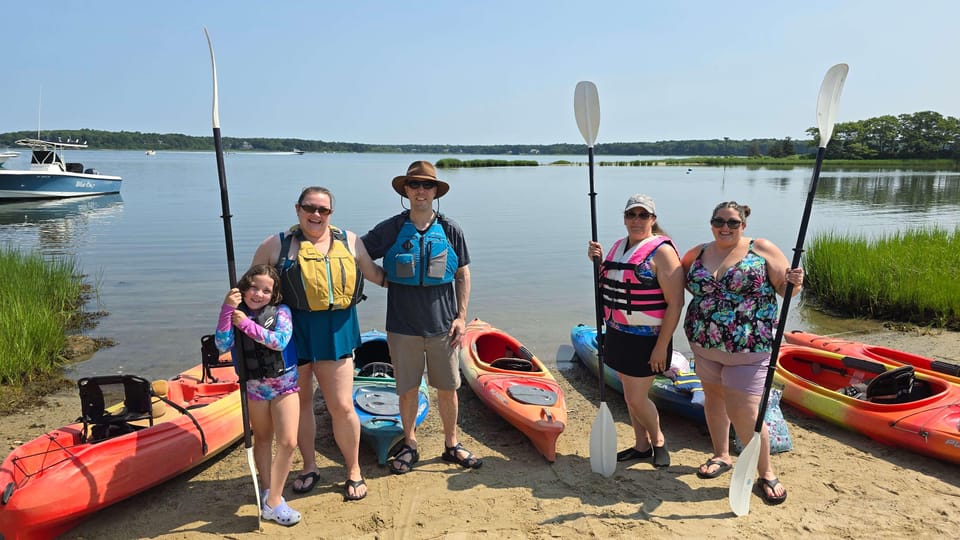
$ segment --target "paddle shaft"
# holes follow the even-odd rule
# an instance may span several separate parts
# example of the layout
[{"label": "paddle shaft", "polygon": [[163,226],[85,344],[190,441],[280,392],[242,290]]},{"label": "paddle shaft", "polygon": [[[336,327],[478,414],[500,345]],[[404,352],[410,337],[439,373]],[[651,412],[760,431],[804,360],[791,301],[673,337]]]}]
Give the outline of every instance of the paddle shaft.
[{"label": "paddle shaft", "polygon": [[[595,298],[595,315],[597,332],[598,374],[600,391],[599,400],[604,403],[605,386],[604,375],[604,346],[603,315],[600,286],[600,257],[593,257],[593,264],[594,269],[593,273]],[[589,145],[588,151],[589,177],[592,237],[593,242],[597,242],[598,234],[596,204],[596,194],[594,186],[594,147]]]},{"label": "paddle shaft", "polygon": [[[780,347],[784,333],[794,287],[792,283],[787,280],[776,333],[767,370],[763,394],[759,407],[755,428],[755,433],[760,433],[767,408],[769,395],[774,378]],[[801,222],[790,268],[796,268],[800,265],[806,233],[813,204],[817,185],[826,149],[826,145],[819,147]]]}]

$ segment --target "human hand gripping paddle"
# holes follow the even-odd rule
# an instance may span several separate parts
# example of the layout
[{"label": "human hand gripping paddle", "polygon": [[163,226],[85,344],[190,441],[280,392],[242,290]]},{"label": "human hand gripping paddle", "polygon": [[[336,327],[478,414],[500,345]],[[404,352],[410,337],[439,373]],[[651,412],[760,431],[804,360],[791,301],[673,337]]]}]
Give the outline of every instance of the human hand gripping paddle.
[{"label": "human hand gripping paddle", "polygon": [[[223,148],[219,121],[218,90],[215,58],[211,40],[206,28],[203,29],[208,43],[212,68],[213,80],[213,98],[212,115],[213,135],[216,154],[225,240],[230,288],[235,288],[237,284],[228,191],[226,180]],[[260,497],[260,492],[253,452],[246,387],[247,376],[242,347],[235,347],[234,351],[236,355],[240,384],[241,411],[244,433],[244,444],[254,487],[258,521],[258,530],[262,528]]]},{"label": "human hand gripping paddle", "polygon": [[[602,325],[602,310],[600,299],[599,279],[600,261],[599,257],[594,257],[593,264],[598,360],[598,373],[600,389],[600,407],[590,433],[589,447],[591,468],[593,472],[609,477],[616,471],[616,431],[612,416],[604,397],[605,384],[603,375],[604,365],[604,336]],[[600,115],[598,95],[594,82],[582,81],[577,84],[575,91],[575,114],[578,127],[588,147],[592,241],[597,242],[596,194],[594,190],[594,145],[599,127]]]},{"label": "human hand gripping paddle", "polygon": [[[768,366],[764,389],[757,417],[754,434],[740,455],[734,466],[729,492],[729,500],[732,511],[739,517],[749,513],[750,498],[761,449],[761,432],[787,317],[794,284],[787,281],[777,329]],[[842,89],[849,69],[847,64],[836,64],[828,70],[820,88],[817,105],[817,124],[820,136],[819,147],[811,180],[792,261],[791,268],[796,268],[800,265],[806,231],[813,203],[818,180],[827,145],[831,138]]]}]

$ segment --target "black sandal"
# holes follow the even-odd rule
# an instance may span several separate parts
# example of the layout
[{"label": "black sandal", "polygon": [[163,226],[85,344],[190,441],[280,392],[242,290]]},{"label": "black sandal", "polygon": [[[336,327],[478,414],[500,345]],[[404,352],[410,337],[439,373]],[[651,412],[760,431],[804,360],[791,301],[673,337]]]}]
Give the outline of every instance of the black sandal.
[{"label": "black sandal", "polygon": [[[419,461],[419,454],[417,449],[413,448],[407,444],[403,444],[400,448],[398,452],[393,458],[390,468],[391,473],[396,474],[404,474],[409,472],[412,470],[412,466]],[[403,458],[408,457],[407,460]]]},{"label": "black sandal", "polygon": [[[363,478],[357,481],[347,479],[344,485],[344,499],[347,501],[358,501],[366,497],[370,490],[365,490],[363,493],[358,495],[358,488],[362,486],[366,486],[365,481]],[[349,491],[353,488],[353,494]]]},{"label": "black sandal", "polygon": [[[465,468],[480,468],[482,465],[482,460],[476,457],[469,451],[464,448],[461,443],[457,443],[454,447],[445,447],[445,451],[441,454],[441,458],[445,461],[456,463]],[[458,457],[460,451],[466,452],[466,457],[462,458]]]}]

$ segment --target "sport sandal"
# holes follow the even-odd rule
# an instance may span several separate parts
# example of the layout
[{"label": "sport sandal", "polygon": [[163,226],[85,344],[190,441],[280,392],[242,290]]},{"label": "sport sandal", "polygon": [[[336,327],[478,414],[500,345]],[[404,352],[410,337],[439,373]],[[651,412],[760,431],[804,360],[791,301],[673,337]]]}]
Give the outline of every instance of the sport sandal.
[{"label": "sport sandal", "polygon": [[[440,457],[445,461],[456,463],[465,468],[480,468],[482,465],[482,460],[476,457],[470,452],[463,447],[461,443],[457,443],[454,447],[445,447],[445,450]],[[459,451],[465,452],[467,454],[464,458],[459,457]]]},{"label": "sport sandal", "polygon": [[290,507],[282,497],[280,502],[276,507],[272,508],[264,501],[261,514],[262,518],[266,520],[274,521],[279,524],[288,527],[297,524],[301,519],[301,514]]}]

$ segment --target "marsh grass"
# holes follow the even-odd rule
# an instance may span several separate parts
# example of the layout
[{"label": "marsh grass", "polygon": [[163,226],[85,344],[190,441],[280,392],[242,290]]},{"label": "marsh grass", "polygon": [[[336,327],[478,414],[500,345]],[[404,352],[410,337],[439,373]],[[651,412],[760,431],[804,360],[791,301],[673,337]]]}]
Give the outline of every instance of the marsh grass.
[{"label": "marsh grass", "polygon": [[3,285],[0,289],[0,309],[4,313],[0,319],[0,383],[17,385],[58,374],[64,361],[62,354],[66,341],[65,330],[76,326],[86,290],[74,259],[67,257],[46,259],[39,254],[23,252],[8,246],[1,246],[0,251],[0,274],[3,278]]},{"label": "marsh grass", "polygon": [[539,162],[535,160],[505,160],[489,159],[461,160],[453,158],[445,158],[436,162],[436,167],[441,169],[458,168],[500,167],[527,166],[535,167],[539,166]]},{"label": "marsh grass", "polygon": [[814,238],[807,247],[803,263],[807,276],[805,300],[823,309],[844,316],[892,320],[955,330],[960,329],[960,236],[960,226],[951,231],[936,227],[900,232],[873,239],[836,233],[825,233]]}]

